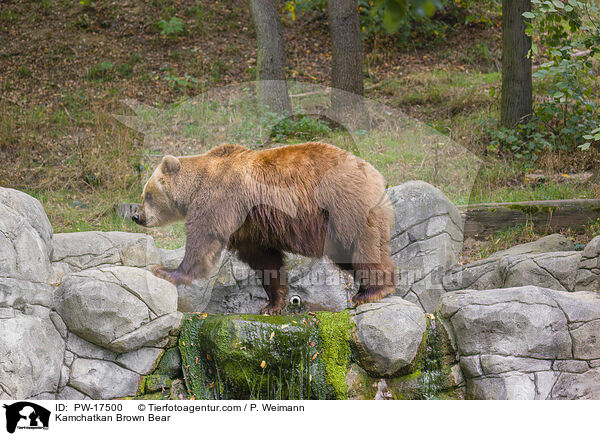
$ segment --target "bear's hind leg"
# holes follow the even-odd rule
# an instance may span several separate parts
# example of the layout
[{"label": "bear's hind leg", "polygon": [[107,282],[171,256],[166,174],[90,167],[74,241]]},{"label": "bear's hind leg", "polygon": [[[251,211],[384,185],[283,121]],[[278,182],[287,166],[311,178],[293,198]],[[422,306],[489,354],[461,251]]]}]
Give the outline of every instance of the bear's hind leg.
[{"label": "bear's hind leg", "polygon": [[367,220],[367,225],[362,228],[353,252],[352,261],[355,281],[359,283],[359,290],[352,300],[354,306],[379,300],[384,297],[395,292],[395,288],[397,281],[397,275],[395,267],[390,255],[389,236],[389,225],[384,214],[377,208],[373,208]]},{"label": "bear's hind leg", "polygon": [[334,261],[338,268],[351,274],[357,284],[359,282],[359,289],[356,295],[352,299],[353,306],[369,302],[376,301],[395,291],[395,274],[393,262],[389,258],[389,261],[380,263],[364,264]]},{"label": "bear's hind leg", "polygon": [[253,246],[252,248],[238,249],[238,255],[241,260],[249,265],[253,270],[258,271],[262,274],[262,281],[263,287],[268,296],[269,302],[265,307],[261,309],[260,313],[270,315],[279,313],[285,308],[288,291],[285,278],[286,274],[283,270],[284,265],[283,252],[276,250],[261,249]]}]

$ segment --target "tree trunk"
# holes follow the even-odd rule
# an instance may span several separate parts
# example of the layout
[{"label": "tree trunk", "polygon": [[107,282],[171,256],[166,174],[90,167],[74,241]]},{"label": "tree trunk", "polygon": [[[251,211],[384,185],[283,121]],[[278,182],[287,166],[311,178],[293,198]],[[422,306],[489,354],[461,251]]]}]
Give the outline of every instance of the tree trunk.
[{"label": "tree trunk", "polygon": [[364,94],[358,0],[328,0],[328,9],[330,32],[332,43],[332,86],[331,105],[332,117],[348,127],[353,129],[364,128],[368,127],[368,118],[364,103]]},{"label": "tree trunk", "polygon": [[258,77],[257,90],[259,103],[265,106],[271,111],[283,115],[291,114],[291,106],[286,83],[285,70],[285,48],[282,30],[277,8],[272,0],[250,0],[250,8],[253,19],[257,37],[258,52],[257,57],[257,71]]},{"label": "tree trunk", "polygon": [[531,38],[525,34],[525,25],[523,13],[531,10],[530,0],[502,0],[502,83],[501,106],[501,126],[508,128],[514,128],[517,124],[526,120],[532,114],[532,67],[531,58],[527,56],[531,46]]}]

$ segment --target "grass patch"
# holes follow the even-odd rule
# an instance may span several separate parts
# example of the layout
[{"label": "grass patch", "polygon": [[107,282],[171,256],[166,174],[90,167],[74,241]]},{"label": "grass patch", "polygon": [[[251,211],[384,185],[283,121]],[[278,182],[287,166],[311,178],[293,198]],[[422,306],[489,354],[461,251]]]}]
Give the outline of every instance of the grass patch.
[{"label": "grass patch", "polygon": [[72,190],[57,190],[45,191],[25,190],[28,194],[40,200],[56,233],[62,233],[92,231],[118,231],[140,233],[145,233],[153,237],[157,246],[162,248],[173,249],[182,247],[185,243],[185,231],[183,223],[178,223],[161,228],[155,228],[147,229],[135,224],[129,219],[124,219],[117,214],[116,208],[119,203],[127,201],[134,202],[138,200],[141,193],[141,188],[134,188],[118,192],[99,190],[84,192]]},{"label": "grass patch", "polygon": [[543,235],[535,232],[534,227],[531,223],[527,223],[512,227],[505,230],[499,231],[489,236],[478,245],[475,257],[473,260],[486,258],[499,251],[505,250],[516,245],[534,241],[543,236]]},{"label": "grass patch", "polygon": [[383,84],[381,91],[384,95],[391,96],[390,100],[394,105],[405,109],[409,109],[416,115],[422,115],[421,121],[430,121],[442,116],[451,115],[483,106],[487,107],[494,103],[494,99],[490,94],[490,89],[499,85],[502,79],[498,72],[485,73],[481,72],[467,72],[459,70],[437,69],[430,71],[421,71],[409,74],[403,77],[390,79]]}]

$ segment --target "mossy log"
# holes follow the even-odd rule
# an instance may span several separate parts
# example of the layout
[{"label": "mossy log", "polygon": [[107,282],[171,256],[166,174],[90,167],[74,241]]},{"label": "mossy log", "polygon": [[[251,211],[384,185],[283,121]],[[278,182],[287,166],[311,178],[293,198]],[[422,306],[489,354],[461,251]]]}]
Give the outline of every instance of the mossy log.
[{"label": "mossy log", "polygon": [[556,232],[565,229],[578,229],[600,218],[600,199],[575,199],[573,200],[549,200],[503,203],[487,203],[457,206],[463,218],[465,238],[470,237],[477,239],[520,224],[531,223],[539,230]]}]

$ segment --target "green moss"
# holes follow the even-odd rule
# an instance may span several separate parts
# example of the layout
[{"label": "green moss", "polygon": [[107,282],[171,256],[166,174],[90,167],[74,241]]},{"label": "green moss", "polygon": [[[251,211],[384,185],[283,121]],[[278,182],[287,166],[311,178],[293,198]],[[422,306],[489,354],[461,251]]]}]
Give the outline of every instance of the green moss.
[{"label": "green moss", "polygon": [[[186,387],[192,399],[345,399],[350,395],[354,398],[374,398],[378,391],[381,379],[370,376],[352,362],[350,345],[351,323],[349,310],[338,313],[322,312],[289,316],[227,315],[210,315],[203,317],[187,314],[181,330],[179,344]],[[454,361],[444,329],[435,325],[435,320],[429,319],[423,342],[417,353],[416,363],[402,376],[385,379],[385,396],[397,399],[444,399],[461,397],[449,370]],[[145,385],[147,393],[149,384],[149,378]],[[353,384],[351,389],[347,380]]]},{"label": "green moss", "polygon": [[324,399],[347,398],[347,387],[345,379],[351,356],[349,341],[350,333],[349,311],[338,313],[323,312],[315,314],[276,316],[244,315],[209,315],[204,318],[188,314],[180,332],[179,349],[181,355],[185,382],[189,393],[196,399]]},{"label": "green moss", "polygon": [[540,209],[542,212],[548,215],[550,215],[557,211],[559,207],[555,206],[541,206]]},{"label": "green moss", "polygon": [[168,400],[169,398],[169,393],[158,392],[154,392],[154,393],[135,396],[136,397],[124,397],[120,399],[124,400]]},{"label": "green moss", "polygon": [[527,215],[533,215],[539,212],[540,211],[538,207],[537,206],[527,205],[518,204],[514,204],[512,205],[508,205],[507,208],[511,210],[517,210],[522,212]]},{"label": "green moss", "polygon": [[346,382],[346,375],[349,367],[351,354],[350,347],[350,334],[351,328],[349,312],[346,310],[338,313],[318,312],[316,316],[319,322],[318,326],[319,334],[322,344],[321,362],[323,362],[327,385],[331,387],[333,391],[334,398],[339,399],[348,399],[348,386]]},{"label": "green moss", "polygon": [[172,378],[178,378],[182,376],[181,367],[181,358],[179,350],[177,347],[168,348],[162,355],[154,373],[155,374],[164,374]]},{"label": "green moss", "polygon": [[172,384],[172,380],[167,375],[161,374],[152,374],[144,377],[143,393],[146,394],[154,392],[168,392]]},{"label": "green moss", "polygon": [[188,314],[182,328],[179,345],[187,389],[196,399],[304,399],[320,397],[318,390],[313,389],[313,384],[317,385],[326,378],[320,372],[319,362],[315,357],[320,355],[319,341],[316,318],[307,315],[281,316],[237,315],[210,315],[203,319]]},{"label": "green moss", "polygon": [[449,399],[457,397],[456,388],[452,379],[450,367],[452,356],[450,351],[449,340],[445,335],[443,329],[437,327],[435,320],[427,318],[426,339],[423,346],[412,372],[406,375],[387,380],[388,385],[395,399]]}]

